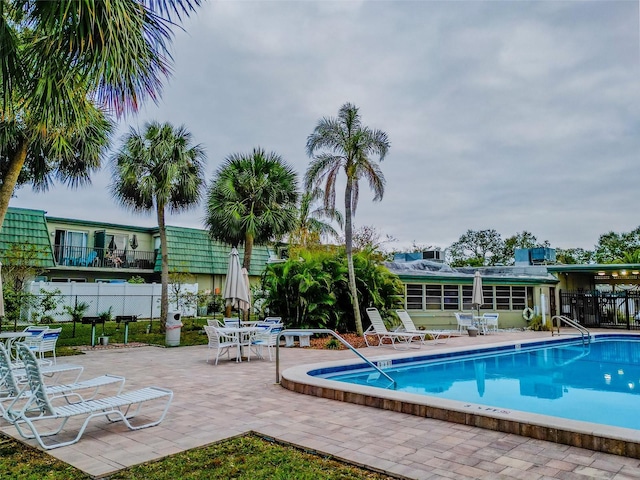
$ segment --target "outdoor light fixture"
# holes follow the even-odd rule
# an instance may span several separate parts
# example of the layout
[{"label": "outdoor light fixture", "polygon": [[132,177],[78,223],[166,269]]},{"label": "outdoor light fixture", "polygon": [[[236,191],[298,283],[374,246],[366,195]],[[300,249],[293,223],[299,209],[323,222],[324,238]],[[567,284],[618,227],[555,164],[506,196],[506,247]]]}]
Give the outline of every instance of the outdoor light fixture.
[{"label": "outdoor light fixture", "polygon": [[640,272],[636,270],[635,270],[633,271],[632,272],[633,275],[638,275]]},{"label": "outdoor light fixture", "polygon": [[618,273],[614,272],[612,274],[613,277],[617,277],[618,275]]},{"label": "outdoor light fixture", "polygon": [[605,274],[605,272],[603,271],[599,271],[598,274],[600,276],[604,276]]},{"label": "outdoor light fixture", "polygon": [[626,270],[624,270],[620,272],[621,275],[626,276],[627,274]]}]

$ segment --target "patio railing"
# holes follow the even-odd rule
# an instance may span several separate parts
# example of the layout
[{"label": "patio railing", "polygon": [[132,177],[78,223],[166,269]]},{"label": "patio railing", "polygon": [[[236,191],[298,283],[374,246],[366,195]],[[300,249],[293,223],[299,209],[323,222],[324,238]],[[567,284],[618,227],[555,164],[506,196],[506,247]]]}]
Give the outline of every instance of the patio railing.
[{"label": "patio railing", "polygon": [[119,249],[81,247],[60,245],[54,245],[54,253],[57,266],[74,267],[79,267],[108,269],[113,268],[146,269],[150,270],[154,269],[157,254],[156,252],[144,251],[129,249]]},{"label": "patio railing", "polygon": [[279,356],[280,352],[280,340],[283,336],[283,334],[310,333],[322,333],[331,335],[347,347],[371,367],[391,382],[389,386],[394,390],[396,387],[396,381],[380,369],[379,366],[372,362],[355,349],[355,348],[333,330],[325,329],[285,329],[280,332],[277,338],[276,345],[276,384],[280,384],[280,370],[279,366],[280,362]]}]

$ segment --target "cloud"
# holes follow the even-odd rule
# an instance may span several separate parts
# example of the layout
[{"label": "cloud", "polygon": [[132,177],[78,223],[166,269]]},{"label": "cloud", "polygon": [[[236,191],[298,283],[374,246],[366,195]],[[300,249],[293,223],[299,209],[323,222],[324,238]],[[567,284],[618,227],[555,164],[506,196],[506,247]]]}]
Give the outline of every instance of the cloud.
[{"label": "cloud", "polygon": [[[601,232],[631,230],[640,223],[636,214],[640,115],[639,15],[637,2],[498,2],[344,1],[238,2],[209,2],[177,32],[173,49],[175,70],[158,105],[147,104],[138,115],[123,120],[121,128],[140,127],[149,119],[185,124],[208,153],[208,179],[227,155],[260,146],[280,153],[302,176],[308,164],[304,143],[320,118],[334,115],[347,100],[359,106],[365,124],[388,132],[393,148],[381,166],[388,182],[384,200],[373,204],[367,185],[363,185],[355,225],[373,225],[408,246],[414,241],[446,248],[468,229],[495,228],[504,238],[525,229],[556,246],[592,248]],[[89,189],[72,192],[59,187],[42,196],[21,190],[11,205],[47,209],[51,215],[132,224],[153,224],[154,217],[134,217],[119,208],[105,191],[109,173],[105,170]],[[168,218],[175,225],[202,227],[203,208]]]}]

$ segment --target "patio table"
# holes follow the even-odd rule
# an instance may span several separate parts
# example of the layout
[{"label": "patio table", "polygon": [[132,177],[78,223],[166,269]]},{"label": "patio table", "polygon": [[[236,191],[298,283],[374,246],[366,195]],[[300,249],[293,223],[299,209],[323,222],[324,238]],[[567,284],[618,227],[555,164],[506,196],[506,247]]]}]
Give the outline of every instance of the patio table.
[{"label": "patio table", "polygon": [[15,354],[12,353],[13,343],[20,338],[24,338],[32,336],[32,332],[26,332],[23,331],[19,332],[0,332],[0,340],[5,340],[5,347],[10,356],[10,358],[15,359],[17,358]]},{"label": "patio table", "polygon": [[482,316],[475,316],[474,314],[474,324],[476,324],[477,325],[479,329],[481,334],[486,335],[487,333],[487,328],[486,319]]},{"label": "patio table", "polygon": [[[249,326],[243,327],[224,327],[218,328],[219,331],[227,335],[234,336],[237,345],[238,351],[238,360],[242,362],[242,350],[243,346],[250,346],[252,336],[259,330],[257,327]],[[246,357],[249,359],[249,356]]]}]

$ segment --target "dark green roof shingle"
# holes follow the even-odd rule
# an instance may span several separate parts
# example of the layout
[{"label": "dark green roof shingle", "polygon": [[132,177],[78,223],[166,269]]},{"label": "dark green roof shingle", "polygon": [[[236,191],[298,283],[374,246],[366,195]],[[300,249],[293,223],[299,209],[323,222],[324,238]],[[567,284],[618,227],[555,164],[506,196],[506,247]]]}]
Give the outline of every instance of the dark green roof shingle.
[{"label": "dark green roof shingle", "polygon": [[[167,239],[170,271],[222,275],[226,274],[228,266],[228,260],[231,247],[223,243],[211,240],[207,231],[196,229],[167,226]],[[269,251],[267,247],[255,245],[253,249],[249,274],[253,276],[262,274],[269,258]],[[161,258],[159,254],[156,261],[155,271],[160,271],[161,265]],[[241,262],[244,253],[243,249],[239,247]]]},{"label": "dark green roof shingle", "polygon": [[0,230],[0,253],[3,263],[7,261],[6,256],[9,249],[12,244],[30,244],[36,247],[38,254],[38,266],[45,267],[51,267],[55,265],[53,255],[52,247],[45,217],[45,212],[41,210],[35,210],[9,207],[4,222]]}]

